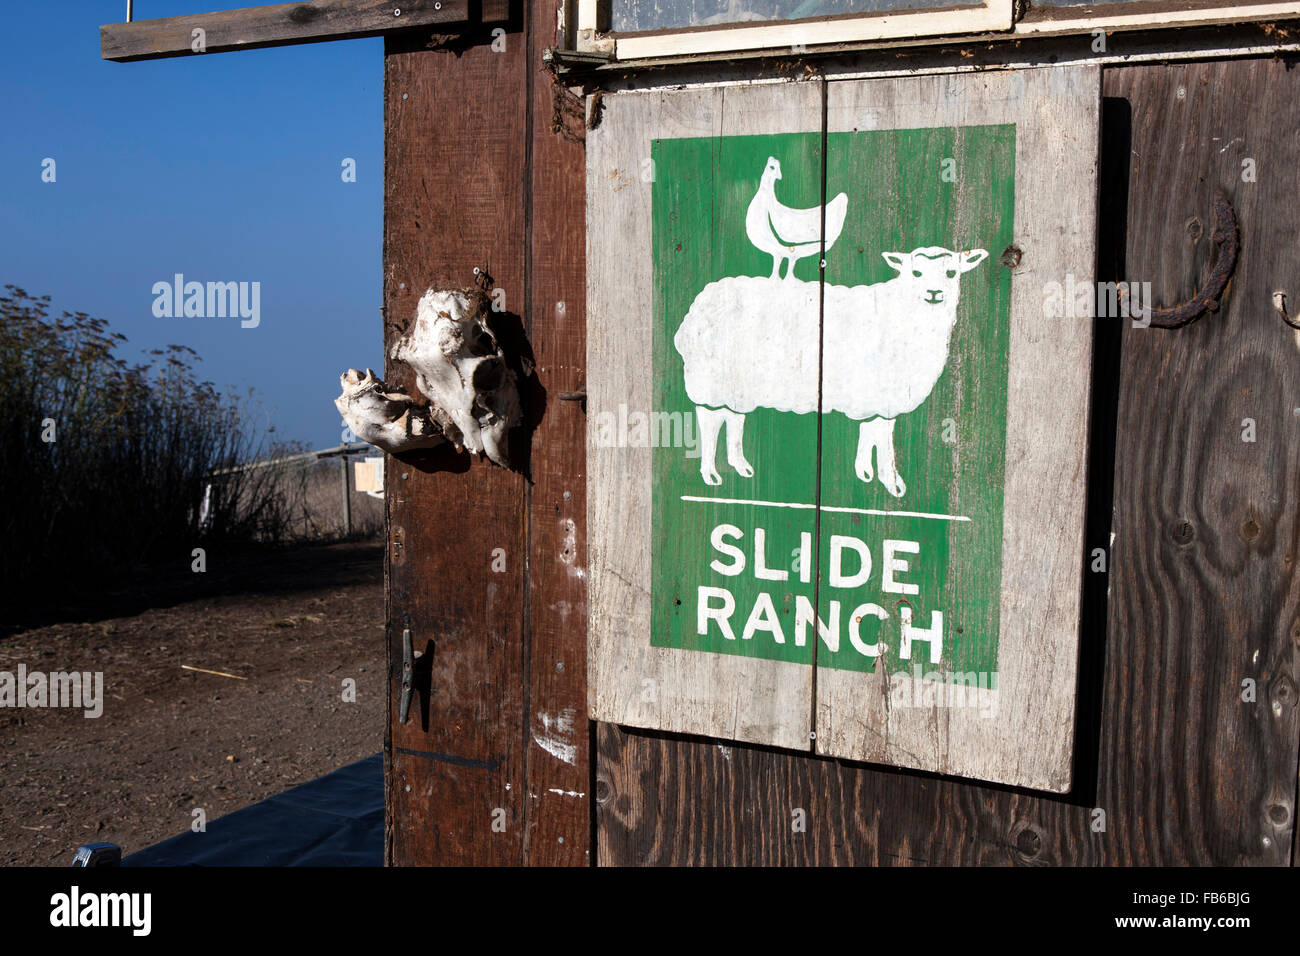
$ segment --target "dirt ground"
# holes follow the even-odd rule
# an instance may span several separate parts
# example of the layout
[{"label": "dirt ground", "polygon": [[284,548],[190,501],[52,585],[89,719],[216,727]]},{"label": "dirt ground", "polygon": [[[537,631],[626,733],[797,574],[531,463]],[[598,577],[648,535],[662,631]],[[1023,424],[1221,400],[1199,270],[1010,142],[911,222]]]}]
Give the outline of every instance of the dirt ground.
[{"label": "dirt ground", "polygon": [[[203,808],[208,821],[382,750],[385,703],[381,545],[349,543],[254,555],[209,555],[205,574],[185,573],[47,612],[41,626],[10,624],[0,632],[0,671],[102,671],[104,704],[102,717],[87,719],[80,710],[0,708],[0,865],[67,865],[82,842],[117,842],[127,854],[190,829],[194,809]],[[355,679],[355,703],[343,701],[345,678]],[[237,675],[240,679],[184,669],[183,665]]]}]

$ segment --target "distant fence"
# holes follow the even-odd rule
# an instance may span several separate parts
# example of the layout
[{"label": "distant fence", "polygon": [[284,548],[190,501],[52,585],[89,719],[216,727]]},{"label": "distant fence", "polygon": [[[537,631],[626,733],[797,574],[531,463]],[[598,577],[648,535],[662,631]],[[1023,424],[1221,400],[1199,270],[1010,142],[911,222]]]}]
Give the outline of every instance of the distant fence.
[{"label": "distant fence", "polygon": [[[289,536],[297,541],[377,536],[382,532],[384,517],[382,491],[368,490],[382,487],[382,457],[382,453],[365,443],[352,443],[331,448],[288,455],[211,472],[198,518],[201,528],[210,521],[213,486],[232,474],[269,469],[286,517]],[[360,491],[352,473],[356,464],[362,465]]]}]

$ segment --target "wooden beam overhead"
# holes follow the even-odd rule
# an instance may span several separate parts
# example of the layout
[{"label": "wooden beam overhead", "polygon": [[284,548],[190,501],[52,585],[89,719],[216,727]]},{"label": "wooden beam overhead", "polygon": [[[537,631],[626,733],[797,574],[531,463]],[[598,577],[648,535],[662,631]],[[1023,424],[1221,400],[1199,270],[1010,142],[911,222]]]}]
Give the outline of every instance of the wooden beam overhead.
[{"label": "wooden beam overhead", "polygon": [[304,2],[262,6],[139,21],[101,25],[101,52],[104,59],[119,61],[153,59],[374,36],[417,27],[461,27],[474,23],[502,22],[508,19],[509,0],[353,0],[308,0]]}]

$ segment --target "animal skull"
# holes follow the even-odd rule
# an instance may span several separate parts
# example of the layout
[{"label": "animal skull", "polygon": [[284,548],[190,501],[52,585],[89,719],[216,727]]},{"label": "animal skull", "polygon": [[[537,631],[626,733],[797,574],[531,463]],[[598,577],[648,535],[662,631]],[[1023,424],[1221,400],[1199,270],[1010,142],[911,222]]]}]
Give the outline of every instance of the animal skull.
[{"label": "animal skull", "polygon": [[363,375],[358,369],[350,369],[341,376],[342,393],[334,402],[346,425],[362,440],[393,453],[434,447],[448,440],[440,428],[431,418],[428,409],[415,404],[410,397],[399,391],[389,391],[387,385],[368,368]]},{"label": "animal skull", "polygon": [[359,438],[393,453],[433,447],[445,440],[508,468],[507,434],[520,418],[516,378],[487,323],[488,299],[479,290],[439,291],[429,289],[419,301],[415,322],[404,336],[393,345],[389,358],[407,363],[415,373],[417,387],[430,402],[424,407],[402,392],[393,392],[368,369],[364,377],[355,369],[341,376],[342,394],[334,403],[345,420]]}]

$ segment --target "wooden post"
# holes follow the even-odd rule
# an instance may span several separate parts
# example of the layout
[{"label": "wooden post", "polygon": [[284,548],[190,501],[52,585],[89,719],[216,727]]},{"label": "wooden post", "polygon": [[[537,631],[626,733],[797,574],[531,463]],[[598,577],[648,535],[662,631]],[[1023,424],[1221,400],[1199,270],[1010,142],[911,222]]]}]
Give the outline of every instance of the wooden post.
[{"label": "wooden post", "polygon": [[299,2],[133,21],[128,8],[128,22],[101,25],[101,54],[104,59],[122,61],[165,58],[383,35],[422,28],[460,31],[478,24],[505,21],[509,15],[509,3],[502,0],[481,0],[475,5],[466,0],[407,0],[399,5],[379,0],[308,0]]},{"label": "wooden post", "polygon": [[[524,7],[524,21],[494,42],[489,34],[456,53],[395,37],[386,45],[385,294],[390,336],[402,333],[424,288],[460,288],[484,265],[505,299],[493,317],[501,332],[524,331],[536,360],[536,384],[521,387],[532,422],[515,436],[531,451],[527,476],[446,453],[410,465],[391,459],[385,478],[389,522],[388,603],[390,673],[400,674],[407,620],[416,651],[433,657],[418,678],[407,724],[399,721],[400,679],[392,680],[388,756],[388,862],[395,864],[497,864],[584,865],[589,862],[593,794],[586,713],[585,415],[581,404],[555,398],[585,383],[583,100],[554,86],[542,60],[542,48],[557,41],[554,0],[535,0]],[[394,362],[385,377],[394,388],[407,385],[410,371]],[[453,231],[429,229],[430,222],[455,222]]]}]

